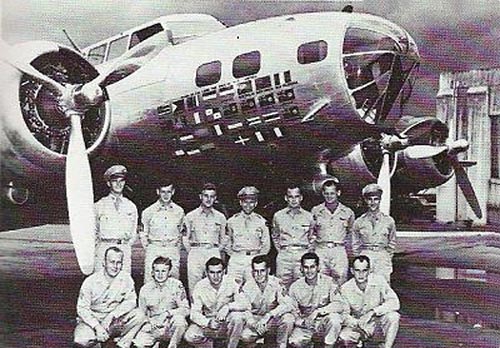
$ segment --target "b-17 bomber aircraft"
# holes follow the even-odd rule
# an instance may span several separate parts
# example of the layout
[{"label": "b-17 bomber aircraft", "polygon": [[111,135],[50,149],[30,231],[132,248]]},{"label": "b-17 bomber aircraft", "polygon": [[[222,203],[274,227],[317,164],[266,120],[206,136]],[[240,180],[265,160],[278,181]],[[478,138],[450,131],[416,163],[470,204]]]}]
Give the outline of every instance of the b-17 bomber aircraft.
[{"label": "b-17 bomber aircraft", "polygon": [[[42,201],[54,199],[66,191],[71,233],[81,269],[85,274],[92,273],[94,241],[89,227],[93,224],[94,183],[101,182],[103,170],[115,163],[125,164],[137,179],[135,193],[140,192],[140,187],[167,177],[184,190],[192,190],[194,198],[202,182],[214,181],[233,195],[242,184],[266,186],[261,201],[265,204],[283,195],[283,182],[289,179],[308,180],[315,189],[332,174],[341,179],[343,200],[356,199],[365,183],[377,181],[384,187],[383,205],[388,212],[391,196],[412,193],[444,183],[455,173],[459,184],[476,215],[482,216],[474,192],[457,156],[469,147],[465,139],[449,140],[447,127],[435,118],[399,119],[398,109],[408,100],[420,58],[415,42],[403,28],[380,17],[347,11],[296,14],[260,20],[228,27],[209,15],[189,14],[165,16],[84,49],[44,41],[28,42],[12,46],[2,43],[0,67],[3,82],[0,100],[3,184],[8,187],[7,195],[13,203],[22,203],[27,189]],[[65,172],[66,190],[57,183],[63,181]]]}]

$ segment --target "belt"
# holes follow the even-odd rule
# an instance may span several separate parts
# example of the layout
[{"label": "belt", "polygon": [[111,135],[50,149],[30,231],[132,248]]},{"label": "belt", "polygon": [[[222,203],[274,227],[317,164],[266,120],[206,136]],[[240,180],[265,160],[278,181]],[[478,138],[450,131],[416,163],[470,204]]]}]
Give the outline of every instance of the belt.
[{"label": "belt", "polygon": [[308,245],[296,244],[287,244],[289,245],[284,245],[279,249],[287,249],[291,248],[304,249],[308,249],[309,247]]},{"label": "belt", "polygon": [[360,248],[365,250],[380,251],[385,250],[385,247],[381,245],[364,245]]},{"label": "belt", "polygon": [[233,252],[238,253],[244,254],[248,256],[257,255],[259,254],[260,250],[236,250]]},{"label": "belt", "polygon": [[178,247],[178,242],[171,242],[164,240],[148,240],[149,243],[156,244],[160,244],[165,247],[165,246]]},{"label": "belt", "polygon": [[99,241],[108,243],[121,244],[126,244],[129,240],[130,239],[126,239],[110,238],[99,238]]},{"label": "belt", "polygon": [[329,241],[325,242],[319,242],[320,245],[325,246],[329,248],[337,247],[342,246],[344,246],[344,242],[338,242]]},{"label": "belt", "polygon": [[218,248],[219,246],[220,245],[216,243],[200,242],[191,242],[190,245],[192,247],[201,247],[210,248],[210,247],[214,248]]}]

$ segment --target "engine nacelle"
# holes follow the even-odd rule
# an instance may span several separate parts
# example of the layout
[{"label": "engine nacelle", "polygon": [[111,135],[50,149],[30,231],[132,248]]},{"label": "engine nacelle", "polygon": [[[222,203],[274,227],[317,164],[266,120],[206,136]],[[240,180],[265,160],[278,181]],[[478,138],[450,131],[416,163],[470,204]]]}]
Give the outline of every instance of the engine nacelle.
[{"label": "engine nacelle", "polygon": [[[0,96],[0,114],[2,125],[0,133],[2,160],[2,170],[6,170],[14,175],[26,178],[37,177],[44,173],[62,173],[63,166],[69,140],[70,122],[60,109],[57,96],[37,80],[20,72],[6,63],[0,61],[0,73],[2,77],[2,92]],[[12,48],[17,60],[30,64],[39,71],[62,84],[80,84],[94,79],[98,74],[97,70],[78,53],[67,47],[44,41],[34,41],[17,45]],[[106,102],[98,107],[90,108],[82,118],[82,128],[88,153],[93,151],[105,140],[110,121],[110,111]]]},{"label": "engine nacelle", "polygon": [[[394,173],[391,181],[394,194],[404,194],[421,191],[421,189],[433,187],[440,185],[447,181],[453,174],[453,170],[446,158],[446,153],[442,153],[431,158],[417,159],[412,159],[407,155],[406,150],[396,152],[396,158],[391,157],[391,167]],[[350,153],[345,156],[330,162],[330,172],[340,179],[343,194],[356,200],[356,197],[360,197],[361,190],[366,184],[376,182],[382,163],[382,153],[379,141],[372,139],[368,139],[363,142],[355,146]]]},{"label": "engine nacelle", "polygon": [[405,150],[397,153],[397,167],[392,179],[392,186],[395,187],[395,191],[403,193],[412,192],[417,192],[425,188],[430,188],[438,186],[450,179],[454,172],[446,157],[446,151],[433,157],[425,159],[416,159],[410,158]]}]

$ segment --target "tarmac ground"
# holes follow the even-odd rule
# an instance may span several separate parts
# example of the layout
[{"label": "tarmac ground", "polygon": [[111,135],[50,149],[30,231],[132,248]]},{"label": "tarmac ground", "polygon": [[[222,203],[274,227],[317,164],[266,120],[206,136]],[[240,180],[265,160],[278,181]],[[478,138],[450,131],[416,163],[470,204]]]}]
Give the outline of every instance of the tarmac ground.
[{"label": "tarmac ground", "polygon": [[[500,348],[500,234],[486,231],[461,231],[449,226],[433,227],[413,225],[405,227],[406,231],[398,232],[398,249],[394,259],[394,271],[391,283],[401,299],[401,324],[396,343],[399,348],[441,347],[445,348],[468,347]],[[67,225],[47,225],[0,233],[0,347],[10,348],[49,347],[71,347],[76,313],[76,302],[80,286],[84,278],[77,265]],[[142,285],[143,271],[143,251],[138,242],[133,249],[133,275],[137,289]]]}]

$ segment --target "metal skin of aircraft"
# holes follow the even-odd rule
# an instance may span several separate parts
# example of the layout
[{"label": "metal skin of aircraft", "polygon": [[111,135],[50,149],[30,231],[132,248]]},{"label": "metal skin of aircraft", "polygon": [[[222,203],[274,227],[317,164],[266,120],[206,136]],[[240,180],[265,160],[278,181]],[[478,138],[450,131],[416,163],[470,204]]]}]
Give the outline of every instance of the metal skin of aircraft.
[{"label": "metal skin of aircraft", "polygon": [[156,41],[145,40],[102,69],[97,70],[77,51],[59,44],[38,41],[9,46],[3,43],[0,67],[3,82],[0,100],[1,128],[2,180],[11,201],[21,203],[23,194],[17,200],[12,193],[23,193],[17,188],[26,188],[48,201],[63,200],[62,174],[66,171],[66,190],[71,233],[82,271],[87,274],[92,270],[93,238],[88,228],[93,222],[93,182],[101,182],[103,170],[115,163],[125,164],[135,181],[135,193],[168,177],[184,194],[194,200],[202,183],[212,180],[232,200],[241,185],[254,184],[262,188],[261,206],[282,198],[286,182],[301,180],[312,182],[315,189],[332,174],[342,182],[343,200],[356,200],[365,184],[378,180],[387,195],[382,199],[388,212],[391,196],[413,192],[445,183],[454,173],[472,208],[480,217],[476,196],[457,158],[469,145],[463,140],[449,141],[447,127],[436,119],[424,118],[388,123],[391,109],[399,100],[408,98],[412,74],[420,59],[415,42],[405,30],[382,18],[362,13],[322,12],[289,15],[255,21],[219,30],[175,44],[158,45]]}]

